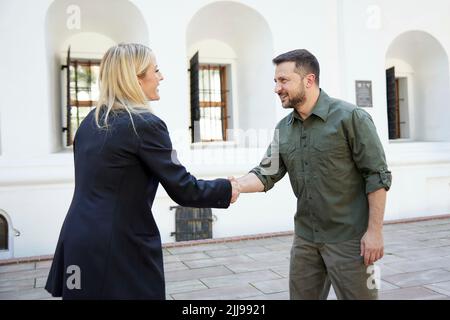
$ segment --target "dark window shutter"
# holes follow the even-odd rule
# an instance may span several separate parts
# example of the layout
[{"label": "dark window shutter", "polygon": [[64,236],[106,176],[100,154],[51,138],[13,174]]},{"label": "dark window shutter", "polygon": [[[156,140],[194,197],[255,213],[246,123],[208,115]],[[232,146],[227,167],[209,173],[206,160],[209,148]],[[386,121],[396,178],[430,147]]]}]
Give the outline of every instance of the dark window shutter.
[{"label": "dark window shutter", "polygon": [[199,129],[198,123],[200,119],[200,113],[199,90],[199,54],[197,51],[190,61],[190,85],[191,107],[191,127],[190,125],[191,132],[191,136],[192,142],[196,142],[200,140],[200,136],[198,131]]},{"label": "dark window shutter", "polygon": [[395,74],[395,67],[386,70],[387,102],[388,127],[389,129],[389,139],[398,139],[398,130],[397,125],[398,121],[397,116],[397,103],[398,105],[397,96],[397,92]]},{"label": "dark window shutter", "polygon": [[70,123],[71,115],[71,110],[70,105],[71,107],[70,98],[70,65],[72,61],[71,62],[70,55],[70,45],[67,50],[66,65],[62,66],[61,67],[61,71],[62,70],[66,69],[66,126],[62,128],[62,131],[66,133],[66,146],[70,146],[72,144],[71,137]]},{"label": "dark window shutter", "polygon": [[69,146],[72,144],[71,137],[71,104],[70,83],[70,70],[71,62],[70,51],[70,47],[69,45],[66,61],[66,114],[66,128],[67,142],[67,146]]}]

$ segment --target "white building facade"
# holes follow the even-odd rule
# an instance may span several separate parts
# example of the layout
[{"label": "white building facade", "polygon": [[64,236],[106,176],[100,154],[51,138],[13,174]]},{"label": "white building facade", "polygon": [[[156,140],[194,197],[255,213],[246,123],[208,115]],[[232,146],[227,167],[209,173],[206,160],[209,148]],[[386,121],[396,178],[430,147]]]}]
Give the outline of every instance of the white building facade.
[{"label": "white building facade", "polygon": [[[323,0],[315,1],[293,0],[247,0],[225,1],[201,0],[37,0],[0,0],[0,7],[0,93],[0,228],[7,245],[0,249],[0,259],[41,255],[53,253],[62,223],[70,204],[74,189],[73,154],[62,129],[65,125],[65,90],[62,71],[69,45],[72,57],[79,59],[100,59],[108,47],[121,42],[138,42],[150,46],[155,52],[159,66],[165,78],[160,87],[161,100],[151,107],[167,124],[181,161],[195,177],[207,179],[242,175],[258,164],[269,143],[276,123],[290,111],[283,109],[274,93],[272,57],[292,49],[305,48],[315,54],[321,66],[321,87],[331,96],[357,104],[359,80],[370,84],[372,107],[364,107],[372,116],[385,149],[389,167],[393,175],[393,184],[388,196],[385,220],[391,220],[450,214],[450,77],[449,64],[450,42],[450,2],[446,0]],[[245,194],[227,210],[214,210],[213,236],[217,238],[292,230],[296,203],[287,176],[269,193]],[[227,129],[235,129],[224,141],[191,143],[190,81],[189,60],[199,51],[199,64],[223,66],[227,74]],[[164,242],[176,241],[171,234],[175,229],[174,211],[169,208],[175,204],[160,186],[153,209]],[[388,105],[387,70],[391,70],[396,98],[395,118],[389,118]]]}]

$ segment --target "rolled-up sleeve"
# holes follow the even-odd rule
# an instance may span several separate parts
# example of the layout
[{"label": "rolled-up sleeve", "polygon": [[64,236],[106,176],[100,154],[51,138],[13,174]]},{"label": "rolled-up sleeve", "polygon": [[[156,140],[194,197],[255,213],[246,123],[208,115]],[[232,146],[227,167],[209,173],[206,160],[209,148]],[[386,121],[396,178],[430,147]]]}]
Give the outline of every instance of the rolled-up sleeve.
[{"label": "rolled-up sleeve", "polygon": [[255,174],[264,185],[264,192],[269,191],[275,184],[277,182],[283,178],[287,171],[286,167],[280,155],[279,151],[279,147],[278,138],[274,138],[272,142],[268,148],[262,160],[259,165],[249,172]]},{"label": "rolled-up sleeve", "polygon": [[348,136],[354,162],[361,173],[365,181],[365,190],[366,194],[373,192],[382,188],[389,191],[392,181],[392,174],[388,169],[385,154],[380,140],[377,133],[376,128],[370,115],[362,109],[357,108],[353,111],[351,123],[348,128]]}]

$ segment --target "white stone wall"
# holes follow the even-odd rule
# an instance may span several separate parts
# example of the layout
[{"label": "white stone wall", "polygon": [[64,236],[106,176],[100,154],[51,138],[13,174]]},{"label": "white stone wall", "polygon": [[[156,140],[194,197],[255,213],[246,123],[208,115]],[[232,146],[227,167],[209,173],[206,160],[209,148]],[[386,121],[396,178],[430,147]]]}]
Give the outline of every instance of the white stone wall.
[{"label": "white stone wall", "polygon": [[[192,173],[201,178],[210,178],[244,174],[256,165],[266,148],[265,142],[255,149],[231,148],[225,144],[193,151],[189,142],[189,86],[188,61],[195,46],[203,41],[219,41],[230,48],[222,58],[220,49],[208,53],[231,62],[233,78],[233,122],[237,128],[254,129],[267,138],[277,121],[286,114],[273,93],[273,69],[271,58],[280,53],[297,48],[307,48],[317,56],[321,65],[321,87],[333,96],[355,102],[355,80],[372,80],[374,108],[366,110],[374,117],[394,177],[393,186],[388,195],[386,220],[450,213],[450,125],[450,101],[440,98],[449,94],[450,88],[443,86],[433,101],[440,101],[438,114],[427,99],[415,98],[421,87],[420,81],[414,81],[414,110],[422,109],[421,117],[433,115],[427,123],[436,123],[433,136],[425,141],[410,141],[388,142],[385,70],[389,61],[388,50],[397,37],[409,31],[422,31],[429,35],[441,46],[440,57],[448,57],[450,50],[450,23],[446,15],[450,12],[450,2],[443,0],[420,1],[416,0],[326,0],[314,1],[292,0],[266,1],[256,0],[222,1],[200,0],[181,1],[117,0],[113,1],[61,0],[6,0],[0,2],[0,72],[0,208],[6,212],[21,236],[14,238],[13,256],[18,257],[52,253],[64,218],[73,194],[73,156],[71,150],[62,148],[60,93],[58,64],[69,40],[83,37],[82,33],[98,33],[106,42],[137,41],[150,45],[154,50],[165,79],[160,87],[161,101],[152,105],[155,112],[166,121],[182,160]],[[214,237],[220,237],[292,230],[296,204],[287,177],[267,194],[246,194],[228,210],[215,210]],[[175,241],[169,234],[175,229],[174,212],[168,208],[175,204],[160,187],[154,206],[154,212],[164,242]],[[67,30],[68,4],[78,5],[81,9],[81,29]],[[201,23],[218,23],[207,30],[201,29]],[[448,67],[438,75],[444,79],[449,77]],[[80,46],[79,51],[89,50],[91,46]],[[418,137],[427,137],[426,127]],[[422,122],[416,118],[416,127]]]}]

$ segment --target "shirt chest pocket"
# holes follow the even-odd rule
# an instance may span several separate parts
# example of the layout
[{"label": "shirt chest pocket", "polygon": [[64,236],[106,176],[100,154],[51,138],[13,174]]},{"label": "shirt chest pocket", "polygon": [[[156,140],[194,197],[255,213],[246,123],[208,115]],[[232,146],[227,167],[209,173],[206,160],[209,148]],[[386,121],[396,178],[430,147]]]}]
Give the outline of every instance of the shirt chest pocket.
[{"label": "shirt chest pocket", "polygon": [[296,150],[297,150],[295,145],[290,143],[280,143],[279,150],[280,155],[284,163],[289,171],[294,170],[295,159],[296,155]]},{"label": "shirt chest pocket", "polygon": [[312,155],[317,168],[321,173],[326,174],[331,170],[339,170],[341,161],[347,162],[351,160],[351,152],[346,140],[337,133],[333,133],[329,134],[320,132],[312,137]]},{"label": "shirt chest pocket", "polygon": [[320,153],[329,154],[329,153],[336,154],[343,154],[348,153],[348,146],[347,142],[344,137],[342,137],[337,133],[323,133],[317,132],[312,138],[312,145],[313,149],[316,153]]},{"label": "shirt chest pocket", "polygon": [[288,171],[289,179],[293,190],[296,197],[300,198],[303,192],[304,186],[304,175],[299,167],[299,165],[302,160],[299,147],[292,143],[281,143],[279,152]]}]

